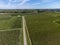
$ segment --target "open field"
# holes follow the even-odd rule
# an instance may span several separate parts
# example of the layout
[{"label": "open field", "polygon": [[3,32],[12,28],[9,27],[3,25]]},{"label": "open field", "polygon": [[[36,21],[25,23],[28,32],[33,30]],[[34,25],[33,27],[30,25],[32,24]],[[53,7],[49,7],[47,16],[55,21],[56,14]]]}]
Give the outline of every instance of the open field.
[{"label": "open field", "polygon": [[[23,41],[24,43],[23,38],[23,32],[22,29],[23,28],[22,24],[23,26],[22,21],[22,17],[19,17],[19,14],[21,16],[25,16],[26,24],[25,25],[25,29],[27,41],[27,45],[30,45],[30,40],[31,38],[32,45],[60,45],[60,12],[45,12],[41,13],[37,13],[39,14],[33,13],[10,13],[6,14],[8,13],[4,14],[0,14],[0,44],[2,45],[6,44],[4,45],[24,45]],[[29,33],[28,34],[28,32],[29,32]],[[5,37],[5,38],[4,39],[4,37]],[[29,40],[29,38],[30,38],[30,39]]]},{"label": "open field", "polygon": [[21,18],[20,18],[16,16],[12,16],[14,17],[10,16],[7,16],[3,17],[5,16],[0,16],[0,29],[4,29],[8,28],[6,29],[15,28],[21,28]]},{"label": "open field", "polygon": [[[23,31],[24,28],[23,28],[23,18],[22,18],[23,14],[21,15],[20,14],[7,14],[7,13],[2,13],[2,14],[0,14],[0,45],[25,45],[25,42],[27,43],[27,45],[30,45],[29,38],[28,38],[28,35],[26,31],[26,35],[24,35],[24,32]],[[27,41],[24,41],[25,38],[27,37],[27,39],[26,39]],[[26,30],[26,29],[25,29]],[[26,36],[27,35],[27,36]],[[25,37],[24,36],[25,36]]]},{"label": "open field", "polygon": [[23,45],[23,38],[22,25],[21,27],[22,21],[22,17],[16,16],[6,15],[2,14],[4,15],[0,15],[0,45]]},{"label": "open field", "polygon": [[[32,43],[32,45],[60,45],[60,24],[57,24],[53,21],[60,20],[60,12],[55,13],[53,12],[54,13],[50,12],[52,13],[47,12],[49,13],[44,13],[33,15],[35,14],[27,16],[26,15],[26,20],[28,29]],[[58,21],[58,23],[59,23],[59,22]]]},{"label": "open field", "polygon": [[20,45],[20,36],[19,38],[20,34],[20,30],[14,30],[10,31],[0,31],[0,45]]}]

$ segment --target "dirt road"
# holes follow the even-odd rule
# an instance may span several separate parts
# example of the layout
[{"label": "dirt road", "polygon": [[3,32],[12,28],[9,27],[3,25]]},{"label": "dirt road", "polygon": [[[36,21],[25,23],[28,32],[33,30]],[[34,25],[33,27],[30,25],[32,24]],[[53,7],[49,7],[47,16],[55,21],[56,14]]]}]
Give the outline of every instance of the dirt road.
[{"label": "dirt road", "polygon": [[27,40],[26,36],[25,25],[25,21],[24,16],[22,16],[23,26],[23,37],[24,45],[27,45]]}]

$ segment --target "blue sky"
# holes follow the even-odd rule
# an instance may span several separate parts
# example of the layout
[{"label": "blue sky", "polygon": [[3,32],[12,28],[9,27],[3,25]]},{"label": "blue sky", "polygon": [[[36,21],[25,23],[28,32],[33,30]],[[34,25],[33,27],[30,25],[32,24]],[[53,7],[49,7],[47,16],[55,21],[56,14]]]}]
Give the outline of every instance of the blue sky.
[{"label": "blue sky", "polygon": [[52,9],[59,8],[60,10],[60,0],[0,0],[0,9]]}]

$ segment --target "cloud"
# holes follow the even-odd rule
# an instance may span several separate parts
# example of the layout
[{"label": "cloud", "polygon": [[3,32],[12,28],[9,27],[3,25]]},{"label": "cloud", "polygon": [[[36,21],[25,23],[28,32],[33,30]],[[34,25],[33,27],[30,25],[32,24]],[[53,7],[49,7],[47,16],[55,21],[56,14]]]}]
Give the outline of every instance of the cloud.
[{"label": "cloud", "polygon": [[[9,0],[8,3],[9,4],[5,4],[2,0],[2,3],[0,0],[0,9],[22,9],[26,8],[26,9],[30,7],[29,5],[25,4],[27,1],[31,1],[29,0]],[[18,2],[19,2],[19,3],[18,4]],[[13,4],[14,3],[16,4]]]},{"label": "cloud", "polygon": [[59,8],[60,10],[60,2],[52,2],[54,3],[44,4],[46,5],[41,5],[40,9],[41,8],[46,9],[54,9]]},{"label": "cloud", "polygon": [[27,2],[31,0],[24,0],[19,4],[21,5],[25,4]]},{"label": "cloud", "polygon": [[51,4],[50,3],[49,7],[54,8],[60,8],[60,2],[55,2]]},{"label": "cloud", "polygon": [[51,2],[55,0],[42,0],[43,3]]},{"label": "cloud", "polygon": [[16,7],[12,5],[0,4],[0,9],[15,9]]},{"label": "cloud", "polygon": [[9,0],[8,4],[16,3],[20,2],[19,5],[23,5],[27,2],[31,0]]},{"label": "cloud", "polygon": [[[0,0],[0,9],[32,9],[33,8],[33,9],[36,8],[37,5],[41,4],[37,2],[30,3],[29,1],[31,1],[31,0],[8,0],[8,2],[7,2],[8,4],[3,3],[7,1],[3,1],[1,2],[1,0]],[[28,2],[29,2],[29,3]]]},{"label": "cloud", "polygon": [[[35,8],[36,9],[36,8],[60,8],[60,2],[52,2],[53,0],[41,0],[42,2],[38,2],[38,1],[37,2],[34,2],[32,1],[33,3],[29,2],[29,1],[31,1],[31,0],[10,0],[8,1],[8,4],[6,4],[3,1],[2,2],[0,1],[0,9],[34,9]],[[48,2],[52,2],[52,3],[48,3]],[[29,3],[28,2],[29,2]]]},{"label": "cloud", "polygon": [[9,0],[9,2],[17,2],[22,0]]},{"label": "cloud", "polygon": [[42,3],[33,3],[35,4],[31,4],[34,5],[40,5]]}]

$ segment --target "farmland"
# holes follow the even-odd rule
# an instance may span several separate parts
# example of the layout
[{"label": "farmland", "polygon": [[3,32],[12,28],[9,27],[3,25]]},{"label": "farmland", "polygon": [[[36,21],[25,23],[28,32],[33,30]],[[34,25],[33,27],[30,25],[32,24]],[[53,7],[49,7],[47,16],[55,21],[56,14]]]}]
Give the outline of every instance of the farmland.
[{"label": "farmland", "polygon": [[[41,13],[36,15],[32,15],[26,16],[26,20],[28,29],[32,43],[32,45],[60,45],[60,17],[60,12],[53,13],[55,12],[51,13],[53,12],[49,12],[47,13]],[[59,23],[58,21],[59,24],[55,24],[57,23],[53,21],[57,21],[55,20],[59,20]]]},{"label": "farmland", "polygon": [[0,13],[0,45],[23,45],[23,40],[22,36],[23,38],[22,29],[21,22],[22,24],[21,17],[8,15],[3,15],[5,14],[1,15]]},{"label": "farmland", "polygon": [[20,45],[20,44],[19,41],[20,43],[19,33],[20,35],[20,30],[14,30],[16,31],[11,30],[13,31],[0,31],[0,45]]},{"label": "farmland", "polygon": [[[27,26],[27,27],[25,27],[26,28],[25,31],[26,31],[26,37],[27,37],[27,45],[30,45],[30,39],[31,39],[31,43],[32,43],[32,45],[60,45],[60,12],[43,12],[43,13],[7,13],[7,14],[0,14],[0,44],[3,45],[5,44],[5,45],[24,45],[24,43],[23,43],[24,41],[23,41],[23,31],[22,28],[24,28],[22,27],[22,17],[21,16],[24,16],[25,17],[26,23],[25,26]],[[29,33],[27,33],[28,31]],[[31,38],[29,39],[29,38]],[[20,16],[20,17],[19,17]]]},{"label": "farmland", "polygon": [[[21,18],[15,16],[14,17],[6,16],[5,15],[4,16],[0,16],[0,29],[6,29],[6,28],[9,29],[9,28],[21,28]],[[20,23],[18,24],[18,23]],[[5,16],[5,17],[4,17]],[[18,22],[19,21],[19,22]]]}]

